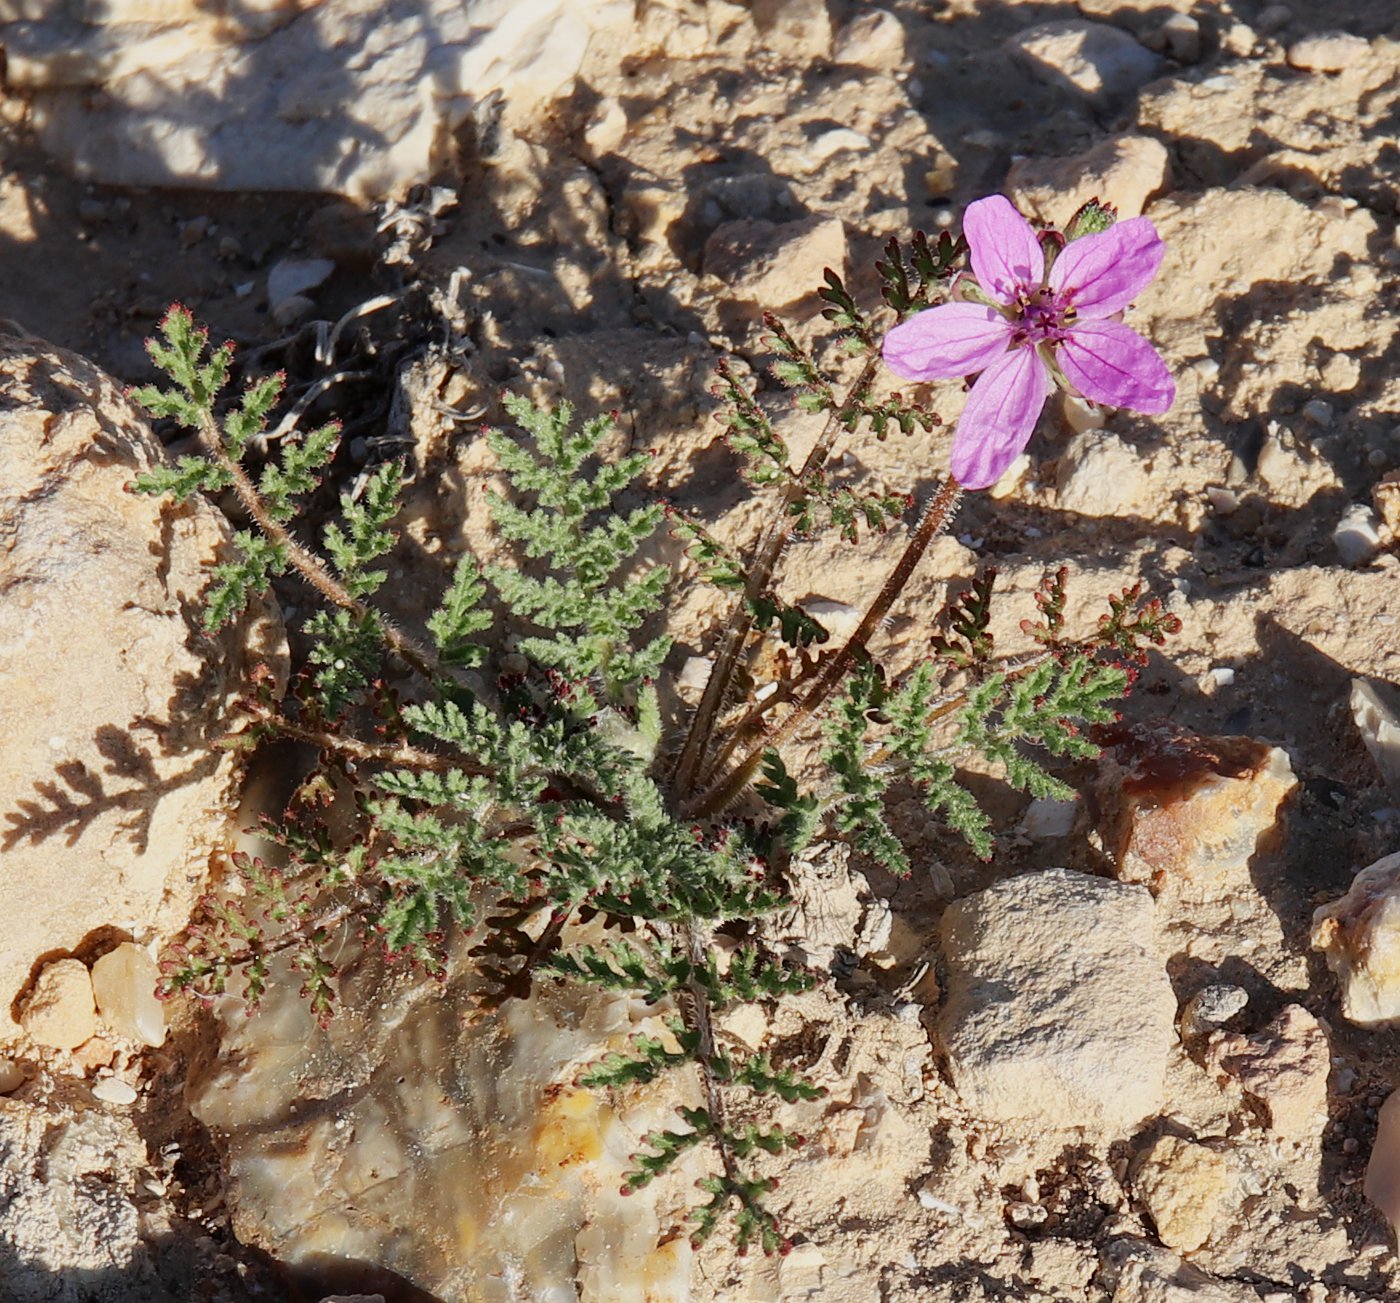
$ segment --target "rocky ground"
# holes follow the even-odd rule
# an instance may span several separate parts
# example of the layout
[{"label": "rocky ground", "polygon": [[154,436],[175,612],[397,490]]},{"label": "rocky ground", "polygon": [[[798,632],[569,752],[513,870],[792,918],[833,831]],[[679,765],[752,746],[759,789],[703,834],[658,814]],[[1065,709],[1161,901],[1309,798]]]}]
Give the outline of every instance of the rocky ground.
[{"label": "rocky ground", "polygon": [[[1057,1300],[1347,1303],[1400,1296],[1391,1216],[1400,1217],[1400,1136],[1376,1133],[1400,1069],[1396,863],[1354,876],[1400,848],[1400,597],[1400,334],[1400,32],[1390,0],[847,3],[810,0],[519,7],[587,52],[574,80],[549,73],[560,53],[480,6],[511,42],[441,67],[433,48],[476,48],[451,24],[425,27],[419,58],[378,87],[326,37],[332,75],[312,77],[305,15],[369,13],[355,3],[202,5],[176,41],[135,2],[54,36],[23,4],[0,2],[6,63],[0,213],[0,429],[0,666],[5,676],[0,868],[14,933],[0,947],[8,1007],[0,1035],[0,1300],[317,1298],[339,1287],[406,1299]],[[232,765],[207,747],[252,658],[278,658],[275,611],[213,645],[190,641],[189,608],[223,531],[212,508],[168,518],[119,490],[157,452],[113,386],[152,378],[141,344],[172,299],[236,342],[248,374],[283,367],[307,414],[346,421],[343,483],[385,451],[407,451],[417,468],[392,599],[410,620],[456,550],[492,550],[480,489],[496,470],[477,433],[505,386],[621,413],[622,439],[654,451],[649,483],[742,541],[761,519],[711,418],[716,358],[765,365],[758,314],[771,307],[812,337],[825,265],[873,295],[871,264],[889,235],[954,228],[965,203],[996,190],[1053,223],[1093,194],[1153,219],[1168,245],[1163,271],[1129,315],[1177,376],[1176,406],[1155,418],[1053,400],[1011,481],[971,498],[912,584],[882,651],[898,667],[925,652],[930,608],[987,565],[999,570],[998,649],[1014,653],[1045,567],[1071,567],[1070,629],[1087,630],[1108,594],[1141,577],[1183,624],[1145,671],[1111,751],[1072,775],[1085,797],[1070,808],[1028,803],[990,774],[975,780],[1001,831],[993,861],[980,864],[910,803],[893,814],[922,851],[908,881],[832,852],[803,866],[773,935],[840,979],[726,1032],[805,1069],[831,1093],[786,1118],[813,1142],[784,1168],[774,1204],[797,1241],[787,1258],[755,1261],[666,1237],[687,1194],[680,1181],[624,1206],[611,1195],[631,1147],[674,1100],[537,1093],[646,1018],[622,1001],[583,1013],[560,1002],[472,1036],[418,986],[354,964],[345,1016],[320,1040],[293,995],[250,1019],[145,1004],[147,946],[171,935],[208,878],[219,827],[246,822],[277,787],[276,759],[256,769],[233,816]],[[857,604],[902,545],[898,535],[861,544],[793,547],[786,596]],[[947,430],[852,447],[853,464],[889,488],[926,494],[947,462]],[[703,653],[721,607],[664,541],[656,556],[678,565],[668,709],[685,711],[684,660]],[[276,123],[322,123],[327,103],[384,133],[351,167],[323,131],[277,147]],[[205,86],[204,118],[153,129],[154,89]],[[235,103],[253,125],[199,151],[202,131]],[[771,407],[795,449],[815,430],[775,392]],[[271,191],[333,177],[355,200]],[[963,400],[955,384],[935,396],[950,427]],[[290,108],[262,86],[319,89]]]}]

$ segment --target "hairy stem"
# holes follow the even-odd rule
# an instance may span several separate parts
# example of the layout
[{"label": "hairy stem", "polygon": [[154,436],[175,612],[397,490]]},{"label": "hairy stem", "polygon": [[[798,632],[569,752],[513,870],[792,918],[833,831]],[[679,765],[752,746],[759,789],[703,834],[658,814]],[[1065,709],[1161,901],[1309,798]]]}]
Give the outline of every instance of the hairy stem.
[{"label": "hairy stem", "polygon": [[751,606],[769,587],[774,570],[789,539],[788,509],[801,493],[803,482],[827,461],[841,427],[838,416],[868,388],[876,373],[878,356],[871,356],[852,385],[841,408],[832,411],[797,476],[787,481],[778,508],[758,545],[746,578],[745,591],[731,615],[705,691],[697,708],[672,778],[672,789],[678,799],[684,799],[695,788],[712,741],[715,725],[752,626]]},{"label": "hairy stem", "polygon": [[860,656],[865,655],[867,643],[902,592],[931,541],[950,523],[962,494],[962,487],[949,476],[930,501],[896,566],[847,643],[824,663],[812,687],[783,719],[770,726],[737,767],[715,780],[680,808],[682,817],[706,817],[728,806],[751,780],[766,751],[780,745],[825,702]]},{"label": "hairy stem", "polygon": [[[299,575],[330,603],[363,619],[371,614],[371,609],[348,592],[321,560],[295,539],[288,529],[270,517],[256,487],[239,462],[229,456],[212,413],[204,411],[199,429],[202,442],[231,478],[234,490],[242,506],[268,540],[281,548]],[[376,610],[375,615],[391,650],[408,666],[431,681],[438,669],[437,658],[432,651],[411,638]]]},{"label": "hairy stem", "polygon": [[483,773],[487,771],[466,757],[448,757],[405,744],[369,743],[353,737],[298,725],[284,716],[268,713],[264,717],[269,725],[278,735],[300,741],[333,754],[338,754],[358,762],[373,762],[387,766],[441,772],[453,769]]}]

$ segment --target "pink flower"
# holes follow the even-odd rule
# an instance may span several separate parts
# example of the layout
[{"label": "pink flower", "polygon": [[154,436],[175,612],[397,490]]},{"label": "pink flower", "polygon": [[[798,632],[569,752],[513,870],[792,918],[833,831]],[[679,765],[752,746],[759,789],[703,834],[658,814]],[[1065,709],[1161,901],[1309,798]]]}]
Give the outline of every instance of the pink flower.
[{"label": "pink flower", "polygon": [[970,204],[963,220],[971,264],[981,295],[995,303],[955,302],[925,310],[888,332],[882,349],[887,364],[902,378],[921,381],[953,378],[979,372],[958,423],[952,450],[952,474],[965,487],[978,490],[994,484],[1026,446],[1054,380],[1062,380],[1090,401],[1156,414],[1167,411],[1175,396],[1175,383],[1162,360],[1147,341],[1117,319],[1130,302],[1156,275],[1165,247],[1148,218],[1135,218],[1069,242],[1045,271],[1046,256],[1033,229],[1004,196],[994,195]]}]

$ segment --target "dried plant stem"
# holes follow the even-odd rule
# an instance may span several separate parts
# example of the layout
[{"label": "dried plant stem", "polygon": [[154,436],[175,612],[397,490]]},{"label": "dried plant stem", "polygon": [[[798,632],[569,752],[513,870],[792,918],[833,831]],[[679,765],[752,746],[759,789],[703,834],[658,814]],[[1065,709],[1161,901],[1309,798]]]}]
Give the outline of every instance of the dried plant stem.
[{"label": "dried plant stem", "polygon": [[878,368],[878,355],[871,355],[847,393],[843,406],[830,412],[798,475],[787,479],[778,507],[759,543],[746,577],[745,590],[730,618],[706,688],[694,715],[672,778],[672,790],[682,800],[696,787],[713,737],[715,725],[752,626],[752,604],[766,592],[790,535],[789,508],[801,493],[804,482],[828,460],[842,424],[837,417],[869,388]]},{"label": "dried plant stem", "polygon": [[962,487],[949,476],[929,502],[900,559],[847,643],[826,661],[811,688],[783,719],[770,726],[741,762],[727,774],[716,779],[680,809],[682,817],[705,817],[728,806],[751,780],[766,751],[783,743],[825,702],[860,656],[865,655],[867,644],[903,590],[930,543],[951,522],[962,493]]},{"label": "dried plant stem", "polygon": [[[239,463],[229,456],[212,413],[205,411],[199,427],[200,436],[207,449],[229,476],[240,503],[267,539],[282,549],[297,573],[330,603],[363,619],[371,614],[371,608],[351,595],[321,560],[296,540],[288,529],[270,516],[255,485]],[[430,680],[435,676],[439,664],[434,653],[411,638],[380,613],[374,612],[388,646],[408,666]]]}]

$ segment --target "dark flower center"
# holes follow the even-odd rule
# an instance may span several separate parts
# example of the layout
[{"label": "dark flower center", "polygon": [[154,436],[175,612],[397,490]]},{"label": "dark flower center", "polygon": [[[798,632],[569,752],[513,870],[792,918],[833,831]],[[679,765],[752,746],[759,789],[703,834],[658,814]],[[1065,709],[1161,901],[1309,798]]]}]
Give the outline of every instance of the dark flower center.
[{"label": "dark flower center", "polygon": [[1062,341],[1075,319],[1075,312],[1068,295],[1056,294],[1046,287],[1018,297],[1013,309],[1017,314],[1012,342],[1015,347],[1044,343],[1054,344]]}]

